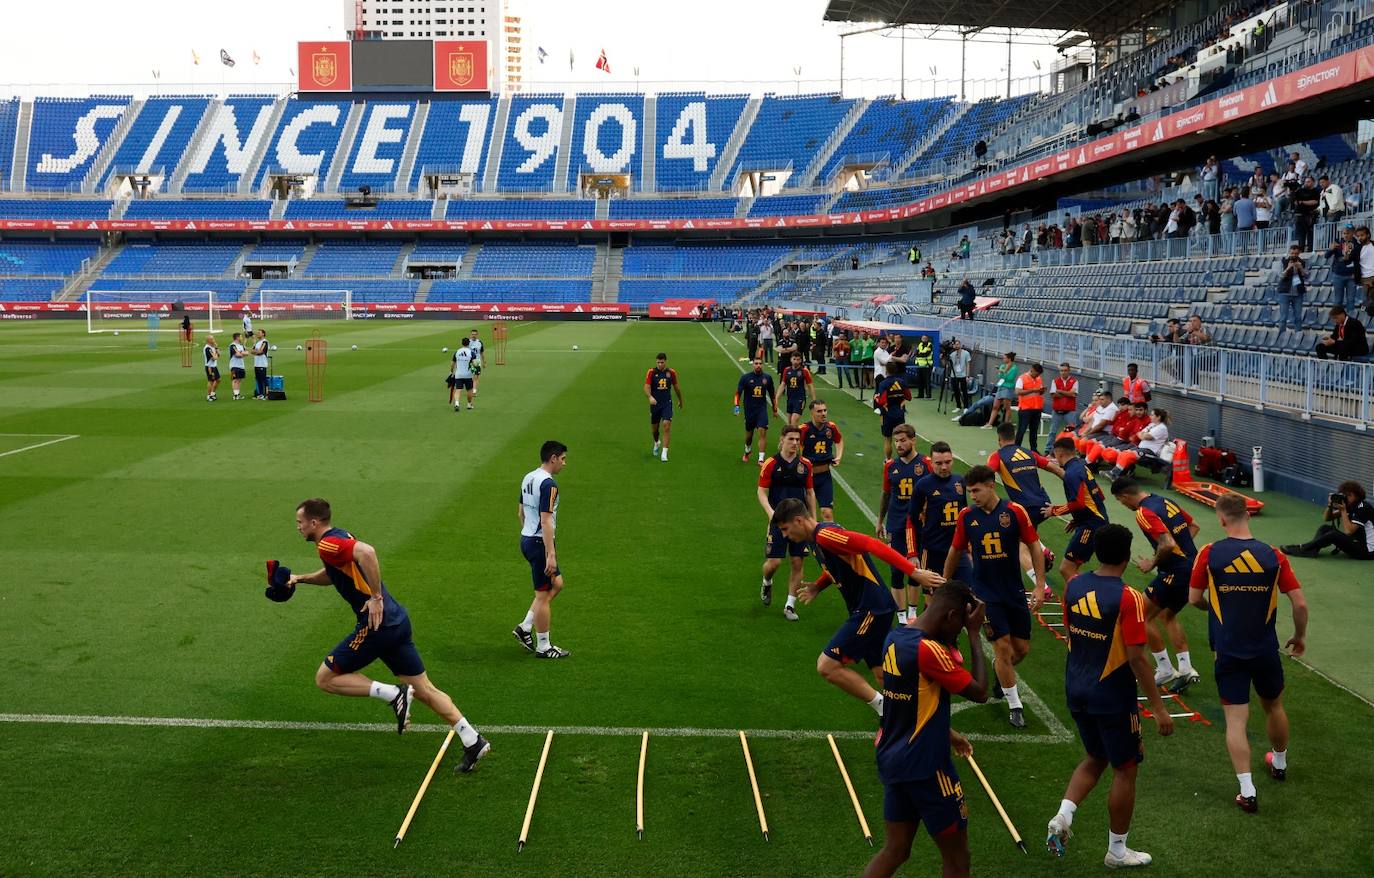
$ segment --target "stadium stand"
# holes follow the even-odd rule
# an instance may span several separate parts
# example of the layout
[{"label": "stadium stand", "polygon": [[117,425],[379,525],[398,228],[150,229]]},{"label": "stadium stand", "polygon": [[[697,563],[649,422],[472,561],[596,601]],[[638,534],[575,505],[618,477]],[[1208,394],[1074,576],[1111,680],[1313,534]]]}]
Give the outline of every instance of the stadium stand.
[{"label": "stadium stand", "polygon": [[428,297],[429,302],[539,302],[560,303],[586,302],[590,300],[592,285],[590,281],[578,280],[543,280],[523,279],[519,280],[442,280],[434,281]]},{"label": "stadium stand", "polygon": [[102,145],[124,115],[130,101],[129,97],[94,96],[89,98],[39,98],[34,101],[28,146],[27,187],[34,191],[77,191]]},{"label": "stadium stand", "polygon": [[497,179],[498,189],[504,192],[548,192],[554,190],[556,165],[563,159],[557,155],[564,123],[565,94],[518,94],[510,98],[509,123],[503,138]]},{"label": "stadium stand", "polygon": [[365,186],[376,192],[390,191],[394,187],[418,104],[414,102],[374,102],[366,104],[350,148],[339,183],[340,191],[349,192]]},{"label": "stadium stand", "polygon": [[17,98],[0,101],[0,190],[9,188],[20,104]]},{"label": "stadium stand", "polygon": [[567,190],[576,191],[581,173],[630,173],[636,188],[640,188],[642,172],[642,154],[644,103],[643,94],[578,94],[574,113]]},{"label": "stadium stand", "polygon": [[255,191],[261,186],[268,173],[287,173],[295,175],[316,175],[322,182],[328,173],[352,104],[346,101],[289,100],[253,181]]},{"label": "stadium stand", "polygon": [[330,240],[319,243],[312,259],[305,269],[304,277],[372,277],[392,275],[405,245],[399,241],[372,241]]},{"label": "stadium stand", "polygon": [[670,92],[658,95],[656,102],[656,143],[660,144],[656,158],[656,189],[661,193],[706,190],[717,163],[748,102],[746,95],[713,95],[708,98],[704,92]]},{"label": "stadium stand", "polygon": [[182,276],[190,278],[205,278],[222,276],[229,271],[242,251],[242,243],[235,241],[168,241],[153,243],[132,243],[125,246],[107,265],[102,275],[106,278],[137,276]]},{"label": "stadium stand", "polygon": [[232,96],[224,101],[213,103],[208,111],[211,115],[196,147],[183,156],[177,173],[184,174],[183,190],[193,192],[232,192],[238,187],[241,177],[246,173],[253,153],[261,139],[270,135],[268,128],[273,115],[275,99],[269,96]]},{"label": "stadium stand", "polygon": [[595,262],[595,248],[575,245],[570,242],[531,243],[493,242],[482,245],[472,268],[473,277],[560,277],[577,278],[590,276]]},{"label": "stadium stand", "polygon": [[409,182],[408,191],[415,191],[423,173],[457,172],[473,174],[479,182],[485,171],[486,160],[489,150],[484,148],[472,149],[469,144],[486,145],[491,138],[491,125],[495,117],[497,100],[430,100],[428,107],[428,114]]},{"label": "stadium stand", "polygon": [[188,200],[166,199],[150,199],[130,201],[124,213],[124,219],[136,220],[141,219],[192,220],[209,219],[232,220],[265,220],[269,218],[273,202],[258,200],[214,200],[202,199]]},{"label": "stadium stand", "polygon": [[284,218],[289,220],[304,219],[382,220],[389,219],[430,219],[433,202],[390,199],[378,200],[375,205],[363,208],[348,206],[346,202],[334,200],[310,199],[306,200],[292,200],[287,203]]},{"label": "stadium stand", "polygon": [[151,97],[144,103],[97,184],[99,192],[114,173],[160,173],[163,177],[163,188],[186,151],[192,137],[210,102],[209,97],[199,96]]},{"label": "stadium stand", "polygon": [[70,199],[15,199],[0,199],[0,218],[13,219],[108,219],[113,203],[107,200]]},{"label": "stadium stand", "polygon": [[689,198],[685,199],[636,199],[614,200],[610,202],[610,218],[615,219],[653,219],[735,217],[738,201],[732,198]]},{"label": "stadium stand", "polygon": [[0,275],[21,277],[26,275],[37,276],[60,276],[69,275],[81,269],[83,261],[96,257],[99,247],[94,241],[0,241]]},{"label": "stadium stand", "polygon": [[446,201],[446,212],[442,218],[453,220],[478,219],[593,219],[596,205],[594,201],[586,199],[511,200],[507,199],[482,198],[478,199],[450,199]]}]

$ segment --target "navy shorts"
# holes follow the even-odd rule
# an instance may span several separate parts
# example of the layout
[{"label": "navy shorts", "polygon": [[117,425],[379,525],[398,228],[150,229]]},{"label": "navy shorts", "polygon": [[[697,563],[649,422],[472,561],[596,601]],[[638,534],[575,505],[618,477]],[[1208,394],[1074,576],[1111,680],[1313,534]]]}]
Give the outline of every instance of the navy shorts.
[{"label": "navy shorts", "polygon": [[1271,700],[1277,698],[1284,690],[1284,674],[1279,653],[1275,651],[1264,656],[1253,658],[1242,658],[1219,654],[1215,657],[1214,672],[1220,698],[1224,705],[1234,705],[1249,704],[1251,685],[1262,699]]},{"label": "navy shorts", "polygon": [[768,409],[761,408],[756,411],[745,409],[745,429],[747,433],[757,429],[767,429],[769,425]]},{"label": "navy shorts", "polygon": [[995,591],[974,586],[975,596],[986,604],[986,623],[988,631],[987,636],[991,642],[1007,635],[1029,641],[1031,633],[1031,614],[1024,598],[1010,600],[1001,590]]},{"label": "navy shorts", "polygon": [[219,381],[221,376],[218,368],[207,366],[205,368],[206,379],[210,381]]},{"label": "navy shorts", "polygon": [[453,380],[453,385],[455,389],[462,390],[469,390],[473,389],[474,383],[474,379],[470,377],[464,378],[455,377]]},{"label": "navy shorts", "polygon": [[[922,567],[942,575],[949,552],[953,551],[952,548],[944,551],[936,550],[932,551],[923,549],[921,553]],[[955,579],[971,585],[973,581],[973,567],[967,552],[960,552],[958,564],[954,575]]]},{"label": "navy shorts", "polygon": [[818,508],[834,508],[834,487],[831,471],[827,471],[818,473],[813,472],[813,486]]},{"label": "navy shorts", "polygon": [[1156,574],[1145,591],[1146,597],[1158,607],[1177,613],[1188,605],[1190,572],[1157,570]]},{"label": "navy shorts", "polygon": [[1090,560],[1094,549],[1094,535],[1097,528],[1081,525],[1074,528],[1070,535],[1064,555],[1065,559],[1080,565]]},{"label": "navy shorts", "polygon": [[[914,528],[904,527],[894,531],[888,528],[889,546],[896,552],[904,557],[911,557],[916,548]],[[890,565],[893,577],[892,588],[900,587],[900,574],[896,567]]]},{"label": "navy shorts", "polygon": [[894,429],[905,422],[905,412],[899,411],[894,415],[884,411],[882,415],[881,429],[880,432],[883,437],[891,437]]},{"label": "navy shorts", "polygon": [[966,829],[968,824],[968,810],[957,774],[951,766],[948,770],[936,772],[935,776],[926,779],[885,784],[884,818],[887,822],[904,823],[923,822],[929,834],[934,837]]},{"label": "navy shorts", "polygon": [[657,424],[661,421],[672,421],[674,413],[673,405],[671,401],[660,403],[654,403],[650,405],[650,414],[651,424]]},{"label": "navy shorts", "polygon": [[786,401],[786,414],[802,414],[806,405],[806,399],[804,394],[801,397],[795,398],[789,396]]},{"label": "navy shorts", "polygon": [[1023,508],[1024,508],[1033,527],[1037,529],[1046,519],[1046,517],[1043,512],[1043,505],[1029,505],[1022,503]]},{"label": "navy shorts", "polygon": [[1096,759],[1105,759],[1115,768],[1120,768],[1132,762],[1139,763],[1144,761],[1143,743],[1138,709],[1134,706],[1127,712],[1104,714],[1070,711],[1077,725],[1079,736],[1088,755]]},{"label": "navy shorts", "polygon": [[366,620],[359,622],[352,633],[339,642],[325,658],[324,664],[337,674],[358,672],[379,658],[394,675],[413,677],[424,673],[425,668],[412,637],[412,629],[408,614],[404,614],[395,624],[388,623],[376,630],[370,630]]},{"label": "navy shorts", "polygon": [[545,574],[546,554],[542,537],[531,537],[521,536],[521,553],[529,563],[534,591],[546,591],[553,587],[553,580],[561,575],[561,570],[555,568],[552,575]]},{"label": "navy shorts", "polygon": [[865,611],[851,614],[836,631],[825,648],[824,655],[845,665],[862,661],[870,668],[881,666],[883,662],[883,646],[893,621],[892,612],[880,613]]},{"label": "navy shorts", "polygon": [[244,378],[246,374],[244,367],[231,367],[230,370],[232,379],[240,380]]},{"label": "navy shorts", "polygon": [[765,555],[767,559],[780,559],[786,557],[802,558],[810,555],[810,545],[806,542],[796,542],[788,540],[777,527],[770,524],[766,538]]}]

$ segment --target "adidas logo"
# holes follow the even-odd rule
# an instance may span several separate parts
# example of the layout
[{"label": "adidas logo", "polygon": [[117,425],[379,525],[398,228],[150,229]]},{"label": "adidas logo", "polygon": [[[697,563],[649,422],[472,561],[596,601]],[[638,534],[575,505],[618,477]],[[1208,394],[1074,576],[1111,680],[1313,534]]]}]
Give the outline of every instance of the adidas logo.
[{"label": "adidas logo", "polygon": [[1268,84],[1260,103],[1261,108],[1272,106],[1278,103],[1275,89],[1272,82]]},{"label": "adidas logo", "polygon": [[895,644],[890,644],[883,660],[883,670],[885,675],[896,676],[902,676],[898,666]]},{"label": "adidas logo", "polygon": [[1097,603],[1095,592],[1090,592],[1071,606],[1071,611],[1078,614],[1101,620],[1102,616]]},{"label": "adidas logo", "polygon": [[1263,573],[1263,568],[1259,564],[1250,551],[1246,550],[1239,555],[1233,562],[1224,568],[1224,572],[1241,574],[1252,573]]}]

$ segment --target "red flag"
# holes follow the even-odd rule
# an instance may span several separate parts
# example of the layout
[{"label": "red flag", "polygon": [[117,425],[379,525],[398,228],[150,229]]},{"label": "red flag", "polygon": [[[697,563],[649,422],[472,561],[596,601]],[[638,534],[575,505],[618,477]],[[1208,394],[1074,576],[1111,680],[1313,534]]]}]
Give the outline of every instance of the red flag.
[{"label": "red flag", "polygon": [[598,60],[595,65],[596,69],[601,70],[608,74],[612,72],[604,49],[602,49]]}]

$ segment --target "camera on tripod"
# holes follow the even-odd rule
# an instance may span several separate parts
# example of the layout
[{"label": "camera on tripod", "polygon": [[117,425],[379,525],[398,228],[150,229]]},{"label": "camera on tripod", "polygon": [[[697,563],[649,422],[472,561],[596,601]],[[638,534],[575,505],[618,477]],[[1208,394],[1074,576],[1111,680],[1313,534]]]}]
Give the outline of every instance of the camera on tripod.
[{"label": "camera on tripod", "polygon": [[942,339],[939,346],[939,354],[942,364],[947,363],[954,349],[954,345],[958,339],[951,337],[946,339]]}]

